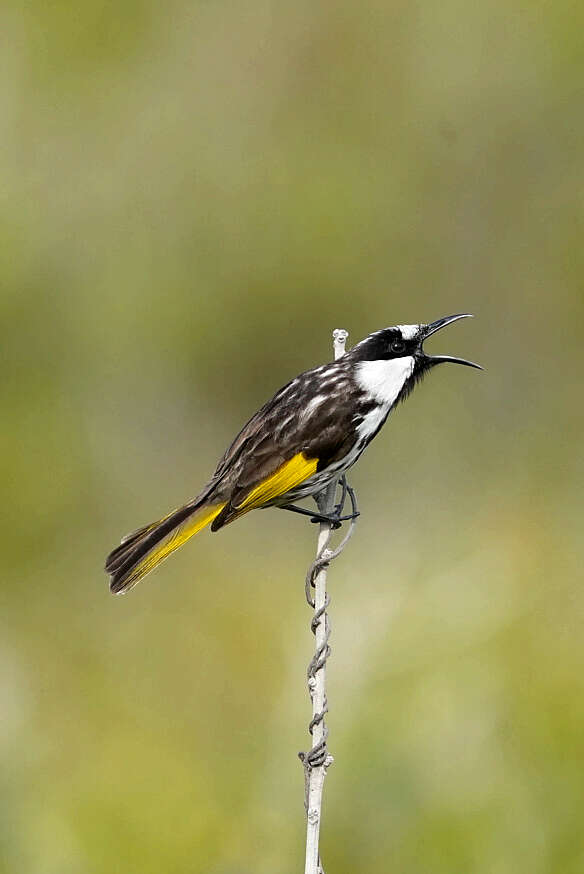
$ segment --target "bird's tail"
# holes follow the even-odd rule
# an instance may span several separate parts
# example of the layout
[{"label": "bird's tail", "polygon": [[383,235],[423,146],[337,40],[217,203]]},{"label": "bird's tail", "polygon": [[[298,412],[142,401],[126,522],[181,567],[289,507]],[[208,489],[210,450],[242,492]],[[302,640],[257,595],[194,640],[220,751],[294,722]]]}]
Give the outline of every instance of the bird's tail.
[{"label": "bird's tail", "polygon": [[195,534],[214,520],[224,507],[225,503],[212,503],[205,499],[193,501],[167,515],[158,521],[142,528],[123,538],[121,544],[110,553],[106,561],[105,569],[111,575],[110,588],[113,594],[122,594],[127,592],[147,574]]}]

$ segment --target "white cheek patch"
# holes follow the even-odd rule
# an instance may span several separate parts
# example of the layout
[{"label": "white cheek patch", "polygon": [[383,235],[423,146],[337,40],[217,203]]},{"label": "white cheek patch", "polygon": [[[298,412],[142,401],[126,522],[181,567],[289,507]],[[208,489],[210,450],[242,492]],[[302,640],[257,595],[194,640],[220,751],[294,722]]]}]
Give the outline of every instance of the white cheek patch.
[{"label": "white cheek patch", "polygon": [[397,325],[397,329],[401,331],[402,336],[404,340],[410,340],[414,338],[418,333],[420,329],[420,325]]},{"label": "white cheek patch", "polygon": [[391,406],[397,399],[407,379],[411,376],[414,366],[414,356],[404,356],[404,357],[387,360],[367,361],[361,362],[358,366],[356,379],[359,386],[381,404]]}]

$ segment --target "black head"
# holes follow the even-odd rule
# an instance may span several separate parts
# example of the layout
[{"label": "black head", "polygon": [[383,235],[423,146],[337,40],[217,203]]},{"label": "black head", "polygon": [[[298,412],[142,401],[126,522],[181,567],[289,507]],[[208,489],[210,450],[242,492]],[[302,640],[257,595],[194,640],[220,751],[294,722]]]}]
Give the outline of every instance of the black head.
[{"label": "black head", "polygon": [[469,314],[457,314],[439,319],[429,324],[400,325],[383,329],[372,334],[353,347],[348,354],[356,361],[376,361],[412,357],[414,361],[412,377],[420,376],[424,372],[438,364],[448,362],[460,364],[475,368],[482,369],[480,365],[465,359],[441,355],[435,356],[427,355],[423,348],[423,344],[426,339],[447,325],[459,319],[473,317]]}]

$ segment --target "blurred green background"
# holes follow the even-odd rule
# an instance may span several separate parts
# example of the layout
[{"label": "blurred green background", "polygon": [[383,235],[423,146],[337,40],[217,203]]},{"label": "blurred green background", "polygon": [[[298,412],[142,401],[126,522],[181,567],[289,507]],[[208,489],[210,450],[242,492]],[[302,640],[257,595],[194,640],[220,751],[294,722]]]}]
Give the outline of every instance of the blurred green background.
[{"label": "blurred green background", "polygon": [[336,760],[326,784],[322,855],[329,874],[575,873],[584,871],[584,593],[582,585],[582,444],[584,11],[572,2],[303,2],[271,3],[5,0],[2,6],[0,267],[3,506],[0,638],[0,868],[10,874],[290,874],[304,869],[303,775],[295,753],[308,744],[305,669],[314,645],[302,585],[315,545],[315,527],[287,513],[256,513],[215,536],[204,533],[126,598],[111,598],[102,569],[105,554],[126,534],[197,493],[242,422],[294,374],[331,358],[331,329],[345,326],[352,342],[381,327],[470,310],[478,317],[439,334],[428,348],[479,360],[485,374],[447,366],[434,373],[398,412],[351,475],[363,512],[356,536],[331,573],[333,651],[329,669],[330,745]]}]

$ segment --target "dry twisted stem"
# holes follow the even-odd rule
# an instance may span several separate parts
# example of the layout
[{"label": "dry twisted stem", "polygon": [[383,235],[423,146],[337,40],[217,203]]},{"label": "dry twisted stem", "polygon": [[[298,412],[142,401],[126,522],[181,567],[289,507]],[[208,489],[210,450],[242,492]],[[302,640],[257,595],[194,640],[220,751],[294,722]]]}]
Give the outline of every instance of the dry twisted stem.
[{"label": "dry twisted stem", "polygon": [[[324,669],[331,651],[329,643],[330,633],[330,624],[327,611],[330,604],[330,595],[325,591],[323,603],[316,609],[316,600],[312,595],[318,576],[343,551],[354,531],[358,512],[355,494],[352,488],[347,485],[343,476],[341,500],[335,511],[340,515],[345,498],[348,493],[352,507],[352,516],[348,531],[338,546],[334,549],[328,548],[332,532],[331,526],[326,533],[326,537],[316,558],[308,569],[305,584],[306,603],[315,611],[312,617],[310,626],[314,636],[320,639],[307,669],[308,686],[313,708],[317,686],[317,673]],[[328,711],[326,689],[322,689],[322,706],[314,713],[309,725],[309,731],[312,737],[316,727],[321,725],[320,738],[314,743],[309,751],[299,753],[299,757],[303,764],[305,777],[305,808],[309,822],[320,817],[320,810],[310,808],[309,801],[312,771],[321,768],[323,781],[326,770],[333,760],[327,747],[328,729],[325,723],[325,716]],[[318,864],[318,874],[325,874],[319,857]],[[324,622],[324,634],[317,635],[318,630]]]},{"label": "dry twisted stem", "polygon": [[[314,611],[310,626],[316,640],[316,650],[307,670],[308,686],[312,704],[313,714],[308,728],[313,740],[311,749],[305,753],[298,753],[304,767],[305,785],[305,806],[307,818],[307,828],[305,874],[324,874],[319,851],[319,842],[323,787],[327,769],[334,759],[329,754],[327,745],[328,729],[325,723],[325,716],[328,711],[326,692],[326,662],[330,654],[330,627],[327,611],[331,600],[326,590],[327,567],[341,553],[353,533],[358,512],[354,492],[347,486],[344,474],[341,478],[342,492],[338,506],[333,506],[338,482],[332,483],[323,491],[316,496],[320,525],[317,556],[307,572],[305,588],[307,602]],[[350,518],[349,530],[337,548],[333,550],[328,548],[333,528],[339,527],[341,519]],[[335,361],[343,355],[348,334],[344,329],[336,329],[333,333]],[[342,509],[348,493],[353,509],[351,517],[342,517]]]}]

